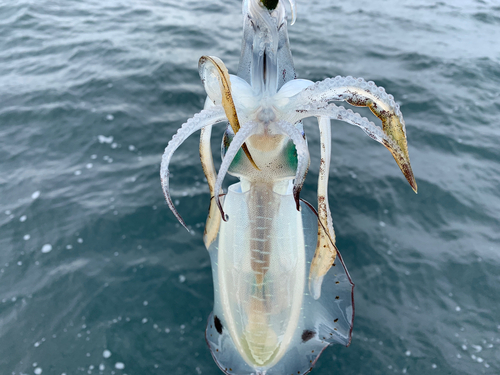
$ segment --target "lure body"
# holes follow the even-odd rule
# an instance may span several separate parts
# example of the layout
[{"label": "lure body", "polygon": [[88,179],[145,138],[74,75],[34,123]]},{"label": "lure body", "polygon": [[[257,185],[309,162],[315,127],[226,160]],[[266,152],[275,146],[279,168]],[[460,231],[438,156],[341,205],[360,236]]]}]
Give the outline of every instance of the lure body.
[{"label": "lure body", "polygon": [[[215,361],[224,373],[241,375],[302,374],[309,372],[325,347],[334,343],[350,345],[354,312],[353,285],[335,244],[335,237],[328,201],[328,182],[331,140],[330,119],[340,120],[362,128],[366,134],[389,149],[411,186],[417,191],[409,160],[403,116],[393,98],[373,83],[350,77],[337,77],[316,83],[296,78],[288,40],[285,5],[282,1],[243,0],[244,32],[238,75],[230,75],[221,60],[215,57],[204,56],[200,59],[199,72],[208,96],[204,110],[186,122],[168,144],[162,159],[161,173],[163,190],[169,206],[181,223],[187,228],[174,206],[169,193],[169,163],[174,152],[189,135],[200,129],[200,157],[212,197],[203,239],[211,257],[215,293],[214,310],[207,322],[206,339]],[[301,119],[311,116],[318,117],[321,145],[321,161],[318,184],[318,212],[306,202],[300,200],[299,196],[309,165],[309,151]],[[223,121],[229,122],[223,137],[222,148],[223,162],[216,174],[210,144],[212,126]],[[382,122],[382,128],[348,109],[334,105],[331,101],[344,101],[354,106],[367,106]],[[231,186],[225,196],[221,196],[223,179],[227,172],[241,179],[239,183]],[[293,24],[295,16],[295,0],[290,0]]]}]

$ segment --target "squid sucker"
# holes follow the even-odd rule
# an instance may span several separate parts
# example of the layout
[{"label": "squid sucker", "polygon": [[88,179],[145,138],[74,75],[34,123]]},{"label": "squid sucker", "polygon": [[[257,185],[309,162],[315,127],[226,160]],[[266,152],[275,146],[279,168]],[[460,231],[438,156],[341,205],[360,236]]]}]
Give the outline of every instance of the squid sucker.
[{"label": "squid sucker", "polygon": [[[353,284],[336,245],[328,197],[331,142],[331,119],[338,120],[360,127],[368,136],[385,146],[391,153],[413,190],[418,191],[409,158],[404,120],[398,104],[383,88],[359,78],[337,76],[316,83],[297,78],[290,50],[287,29],[287,12],[293,25],[296,17],[296,0],[244,0],[242,50],[237,75],[230,74],[222,61],[214,56],[201,56],[198,68],[207,96],[204,109],[183,124],[167,145],[161,163],[161,183],[169,207],[183,226],[189,229],[175,208],[169,191],[169,163],[176,149],[193,133],[200,130],[200,158],[211,196],[203,240],[210,256],[214,283],[214,308],[206,327],[206,340],[216,364],[225,374],[246,375],[272,375],[305,374],[311,370],[325,348],[334,343],[350,346],[354,314]],[[320,135],[320,164],[317,197],[317,210],[299,197],[310,163],[309,151],[302,119],[317,116]],[[222,164],[216,173],[210,142],[213,124],[227,123],[222,139]],[[366,106],[382,123],[382,128],[349,109],[333,104],[342,101],[353,107]],[[223,194],[223,181],[227,172],[241,181],[229,187],[227,193]]]}]

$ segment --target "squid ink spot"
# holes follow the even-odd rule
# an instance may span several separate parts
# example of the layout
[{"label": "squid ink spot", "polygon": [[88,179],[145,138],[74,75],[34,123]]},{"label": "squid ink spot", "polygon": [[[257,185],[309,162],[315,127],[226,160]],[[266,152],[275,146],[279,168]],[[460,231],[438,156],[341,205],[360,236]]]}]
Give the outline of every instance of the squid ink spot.
[{"label": "squid ink spot", "polygon": [[337,300],[341,297],[338,296],[336,296],[335,299]]},{"label": "squid ink spot", "polygon": [[337,323],[338,322],[338,318],[337,317],[334,321],[334,323]]},{"label": "squid ink spot", "polygon": [[335,284],[339,284],[341,282],[337,281],[336,280]]},{"label": "squid ink spot", "polygon": [[214,324],[216,329],[219,334],[222,334],[223,328],[223,326],[220,320],[217,316],[214,316]]},{"label": "squid ink spot", "polygon": [[314,337],[315,336],[315,332],[310,330],[307,330],[307,329],[303,331],[301,338],[302,338],[302,342],[304,343],[308,341]]}]

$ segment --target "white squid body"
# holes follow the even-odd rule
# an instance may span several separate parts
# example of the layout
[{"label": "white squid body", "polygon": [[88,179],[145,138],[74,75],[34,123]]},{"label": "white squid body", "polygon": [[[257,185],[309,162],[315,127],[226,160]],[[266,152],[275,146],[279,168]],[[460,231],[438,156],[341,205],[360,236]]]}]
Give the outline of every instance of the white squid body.
[{"label": "white squid body", "polygon": [[[353,301],[353,285],[336,247],[327,193],[331,141],[330,119],[340,120],[360,127],[371,137],[389,149],[415,192],[416,186],[409,160],[403,116],[393,98],[373,83],[350,77],[337,77],[316,83],[296,79],[288,41],[285,6],[281,1],[271,11],[258,0],[244,0],[244,36],[238,76],[229,75],[222,61],[214,57],[201,57],[199,66],[200,74],[208,96],[205,109],[186,122],[168,144],[162,159],[161,173],[163,189],[169,206],[185,227],[170,198],[168,165],[175,150],[192,133],[201,129],[200,156],[212,197],[204,238],[211,257],[215,293],[214,310],[208,321],[206,339],[216,363],[227,374],[249,375],[254,374],[304,374],[309,372],[324,348],[333,343],[350,344],[354,312]],[[309,153],[301,120],[311,116],[318,117],[321,142],[321,162],[318,185],[318,213],[309,204],[299,200],[299,194],[309,166]],[[229,120],[222,144],[223,161],[217,175],[214,166],[210,144],[212,125]],[[334,105],[331,101],[344,101],[355,106],[367,106],[382,122],[382,128],[348,109]],[[230,186],[221,204],[222,183],[226,173],[239,177],[240,183]],[[295,2],[290,0],[293,19],[295,15]]]}]

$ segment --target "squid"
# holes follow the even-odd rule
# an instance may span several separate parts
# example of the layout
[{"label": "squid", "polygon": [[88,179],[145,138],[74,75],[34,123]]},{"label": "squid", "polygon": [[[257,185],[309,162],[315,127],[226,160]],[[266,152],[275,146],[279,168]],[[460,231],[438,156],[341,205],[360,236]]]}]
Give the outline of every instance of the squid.
[{"label": "squid", "polygon": [[[244,31],[241,56],[237,75],[230,74],[222,61],[215,56],[202,56],[199,61],[199,73],[207,95],[204,109],[181,126],[166,147],[161,163],[161,184],[169,207],[182,225],[189,230],[173,204],[169,190],[169,165],[175,151],[193,133],[200,130],[200,159],[209,187],[211,198],[203,239],[211,259],[214,285],[214,308],[207,321],[206,340],[215,361],[224,374],[251,375],[306,374],[311,370],[325,348],[334,343],[348,346],[351,341],[354,313],[353,284],[336,244],[328,198],[331,140],[331,120],[339,120],[361,128],[367,135],[387,148],[415,192],[417,187],[409,159],[404,120],[398,104],[383,88],[359,78],[337,76],[316,83],[296,77],[287,31],[287,6],[291,11],[291,25],[296,19],[296,0],[243,0]],[[310,163],[309,150],[302,120],[309,117],[317,117],[320,134],[320,163],[317,196],[317,209],[299,197]],[[220,122],[226,126],[222,140],[222,163],[216,173],[210,142],[212,127]],[[354,107],[368,107],[381,122],[382,127],[333,102],[344,102]],[[227,173],[241,180],[223,192],[223,182]]]}]

